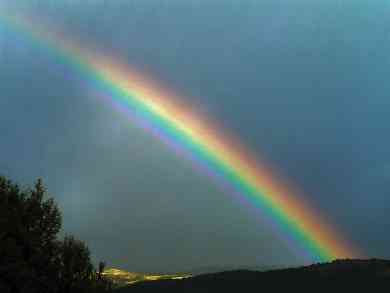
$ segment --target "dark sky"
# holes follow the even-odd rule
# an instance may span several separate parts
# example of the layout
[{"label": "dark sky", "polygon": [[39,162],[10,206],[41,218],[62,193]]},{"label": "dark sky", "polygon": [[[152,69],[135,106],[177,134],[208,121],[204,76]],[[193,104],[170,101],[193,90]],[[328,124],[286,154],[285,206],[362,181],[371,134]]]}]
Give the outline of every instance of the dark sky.
[{"label": "dark sky", "polygon": [[[66,32],[73,38],[106,54],[127,60],[129,65],[149,72],[153,77],[177,92],[201,111],[217,120],[253,151],[265,158],[289,180],[304,191],[306,197],[354,244],[371,257],[390,257],[389,211],[390,204],[390,6],[387,0],[254,0],[130,0],[126,1],[80,0],[0,0],[0,9],[12,8],[37,17]],[[231,198],[220,192],[213,183],[193,170],[188,162],[178,158],[160,143],[127,121],[123,116],[95,97],[93,89],[71,68],[59,62],[45,50],[7,29],[0,20],[0,172],[24,184],[31,184],[36,177],[43,177],[63,211],[65,231],[86,240],[96,258],[106,260],[108,265],[135,271],[175,271],[214,266],[231,266],[297,264],[302,261],[299,256],[292,255],[269,228]]]}]

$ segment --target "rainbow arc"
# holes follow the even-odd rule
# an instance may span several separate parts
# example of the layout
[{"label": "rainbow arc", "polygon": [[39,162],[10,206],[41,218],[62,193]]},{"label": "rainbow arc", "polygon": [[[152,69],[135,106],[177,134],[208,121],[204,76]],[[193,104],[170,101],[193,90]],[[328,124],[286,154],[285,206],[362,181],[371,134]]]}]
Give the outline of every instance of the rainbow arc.
[{"label": "rainbow arc", "polygon": [[270,167],[261,162],[235,138],[223,132],[216,122],[193,111],[189,105],[171,91],[163,88],[146,76],[112,58],[90,51],[63,35],[53,30],[49,30],[27,16],[0,12],[0,25],[6,26],[15,33],[23,36],[26,40],[37,43],[47,49],[62,62],[70,65],[77,74],[81,74],[104,97],[108,104],[125,113],[132,122],[136,123],[168,146],[178,154],[190,160],[196,169],[208,176],[228,193],[247,203],[266,219],[281,237],[288,240],[288,244],[295,247],[304,255],[312,261],[327,261],[337,258],[348,258],[358,256],[356,249],[347,243],[336,231],[335,227],[331,227],[320,217],[320,213],[311,207],[308,203],[272,172]]}]

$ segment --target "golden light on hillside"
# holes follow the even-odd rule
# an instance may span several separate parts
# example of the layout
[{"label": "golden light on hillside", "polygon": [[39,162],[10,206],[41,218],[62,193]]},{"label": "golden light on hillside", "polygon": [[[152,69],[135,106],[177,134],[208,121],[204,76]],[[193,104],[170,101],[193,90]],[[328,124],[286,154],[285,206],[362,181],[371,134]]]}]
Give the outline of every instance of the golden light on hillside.
[{"label": "golden light on hillside", "polygon": [[119,269],[111,268],[104,271],[103,275],[107,278],[112,280],[116,286],[125,286],[133,284],[140,282],[156,281],[163,280],[180,280],[188,278],[193,275],[187,274],[146,274],[130,272],[125,271]]}]

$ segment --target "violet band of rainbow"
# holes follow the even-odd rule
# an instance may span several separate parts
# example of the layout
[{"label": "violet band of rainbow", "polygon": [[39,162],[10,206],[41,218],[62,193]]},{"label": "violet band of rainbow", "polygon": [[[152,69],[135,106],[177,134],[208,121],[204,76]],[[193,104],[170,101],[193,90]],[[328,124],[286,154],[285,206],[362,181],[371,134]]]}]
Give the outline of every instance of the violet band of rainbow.
[{"label": "violet band of rainbow", "polygon": [[113,106],[129,117],[131,121],[146,130],[178,154],[192,162],[196,169],[210,178],[230,194],[261,215],[274,230],[288,245],[295,246],[292,250],[301,252],[302,256],[313,261],[327,261],[339,258],[350,258],[360,256],[356,248],[352,246],[336,231],[336,227],[331,227],[321,218],[320,213],[312,208],[306,200],[299,196],[277,176],[272,171],[270,167],[261,162],[244,147],[239,141],[228,135],[211,119],[193,111],[190,106],[172,92],[163,88],[146,76],[113,58],[86,49],[57,31],[47,29],[31,18],[21,14],[0,12],[0,25],[26,40],[36,43],[59,61],[70,66],[73,71],[81,76],[95,88],[105,99],[108,105]]}]

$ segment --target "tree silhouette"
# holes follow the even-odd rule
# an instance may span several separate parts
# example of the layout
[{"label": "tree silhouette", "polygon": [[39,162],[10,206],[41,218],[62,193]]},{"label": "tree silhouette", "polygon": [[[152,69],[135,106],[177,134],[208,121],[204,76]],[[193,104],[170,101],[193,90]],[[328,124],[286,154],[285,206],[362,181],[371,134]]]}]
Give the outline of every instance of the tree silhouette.
[{"label": "tree silhouette", "polygon": [[105,262],[100,261],[99,263],[98,270],[98,278],[100,281],[103,277],[103,273],[106,266]]},{"label": "tree silhouette", "polygon": [[90,260],[90,253],[88,248],[83,242],[78,240],[71,236],[66,236],[60,245],[60,255],[61,273],[60,280],[63,285],[62,292],[76,292],[83,291],[88,289],[88,285],[93,273],[93,267]]},{"label": "tree silhouette", "polygon": [[3,177],[0,178],[0,293],[13,293],[24,292],[35,293],[56,292],[60,293],[95,292],[107,292],[110,287],[106,280],[102,280],[95,271],[90,259],[90,253],[87,246],[81,241],[67,235],[63,240],[58,240],[58,234],[61,228],[61,214],[59,208],[52,198],[46,198],[46,190],[41,179],[38,180],[32,189],[21,189],[18,185]]}]

